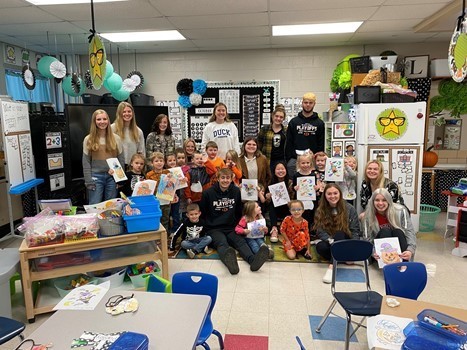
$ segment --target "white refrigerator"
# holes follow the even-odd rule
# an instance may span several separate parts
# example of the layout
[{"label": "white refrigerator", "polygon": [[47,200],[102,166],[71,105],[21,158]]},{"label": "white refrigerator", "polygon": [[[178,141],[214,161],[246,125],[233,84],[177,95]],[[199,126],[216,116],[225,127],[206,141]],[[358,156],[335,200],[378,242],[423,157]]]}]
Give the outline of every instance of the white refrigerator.
[{"label": "white refrigerator", "polygon": [[[419,226],[419,220],[424,136],[425,132],[426,106],[425,102],[409,103],[361,104],[357,106],[357,138],[358,178],[360,182],[356,187],[359,193],[361,181],[364,177],[364,167],[369,160],[378,159],[383,163],[385,176],[397,183],[405,204],[411,212],[411,216],[414,227],[417,233]],[[361,211],[359,195],[357,201],[358,210]]]}]

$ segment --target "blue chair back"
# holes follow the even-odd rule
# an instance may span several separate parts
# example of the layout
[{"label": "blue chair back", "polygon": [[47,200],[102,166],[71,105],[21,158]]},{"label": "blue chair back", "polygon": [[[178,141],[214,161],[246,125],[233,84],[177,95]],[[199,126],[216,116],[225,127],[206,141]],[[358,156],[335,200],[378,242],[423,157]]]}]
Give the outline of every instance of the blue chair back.
[{"label": "blue chair back", "polygon": [[173,275],[172,282],[172,292],[175,293],[188,294],[203,295],[207,295],[211,297],[211,304],[208,313],[209,319],[217,299],[218,287],[218,278],[215,276],[210,274],[198,272],[178,272]]},{"label": "blue chair back", "polygon": [[354,239],[347,239],[343,240],[334,242],[331,246],[331,253],[334,260],[339,262],[343,262],[347,261],[350,262],[363,261],[368,259],[371,257],[373,250],[373,244],[367,241]]},{"label": "blue chair back", "polygon": [[[384,266],[383,270],[384,280],[385,280],[386,294],[416,300],[425,288],[427,283],[427,273],[425,265],[419,262],[401,262]],[[400,269],[405,266],[405,269]]]},{"label": "blue chair back", "polygon": [[4,317],[0,317],[0,345],[1,345],[9,341],[15,337],[18,336],[23,340],[21,333],[25,330],[25,324],[10,318]]},{"label": "blue chair back", "polygon": [[147,276],[146,279],[146,291],[150,292],[171,293],[172,291],[172,287],[171,282],[166,280],[159,276],[151,274],[151,275]]}]

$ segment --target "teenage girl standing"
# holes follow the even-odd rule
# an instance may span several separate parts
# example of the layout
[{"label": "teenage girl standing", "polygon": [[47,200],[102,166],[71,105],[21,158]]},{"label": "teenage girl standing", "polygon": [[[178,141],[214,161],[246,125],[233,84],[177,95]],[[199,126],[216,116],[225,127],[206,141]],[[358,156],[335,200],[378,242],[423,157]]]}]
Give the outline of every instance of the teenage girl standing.
[{"label": "teenage girl standing", "polygon": [[149,156],[156,152],[161,152],[164,156],[168,154],[173,154],[175,150],[175,139],[173,135],[168,116],[164,114],[159,114],[156,118],[152,126],[152,132],[148,136],[146,142],[146,154]]},{"label": "teenage girl standing", "polygon": [[117,158],[122,166],[124,163],[123,149],[120,137],[112,132],[110,125],[110,120],[106,111],[99,109],[92,114],[90,130],[89,134],[84,138],[83,145],[83,156],[82,161],[85,184],[88,190],[88,196],[89,204],[94,204],[117,197],[117,191],[116,184],[112,175],[113,171],[105,160],[109,158]]}]

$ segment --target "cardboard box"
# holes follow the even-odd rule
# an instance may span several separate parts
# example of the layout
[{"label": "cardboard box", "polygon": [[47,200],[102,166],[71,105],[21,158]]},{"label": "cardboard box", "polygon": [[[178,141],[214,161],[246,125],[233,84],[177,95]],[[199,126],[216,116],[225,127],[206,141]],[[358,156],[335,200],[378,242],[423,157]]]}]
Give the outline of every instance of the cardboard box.
[{"label": "cardboard box", "polygon": [[433,77],[450,77],[448,59],[435,59],[430,62],[430,76]]}]

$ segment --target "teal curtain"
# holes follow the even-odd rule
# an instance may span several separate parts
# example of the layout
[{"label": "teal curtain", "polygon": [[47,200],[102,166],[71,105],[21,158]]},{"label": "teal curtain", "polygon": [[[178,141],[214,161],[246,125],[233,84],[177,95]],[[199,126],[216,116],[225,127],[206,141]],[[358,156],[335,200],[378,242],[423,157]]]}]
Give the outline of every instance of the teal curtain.
[{"label": "teal curtain", "polygon": [[22,78],[21,72],[15,71],[9,69],[5,71],[5,74],[7,94],[12,97],[12,99],[17,101],[40,102],[51,102],[51,93],[50,80],[39,75],[39,73],[35,72],[36,80],[36,85],[34,90],[28,90],[24,85]]}]

